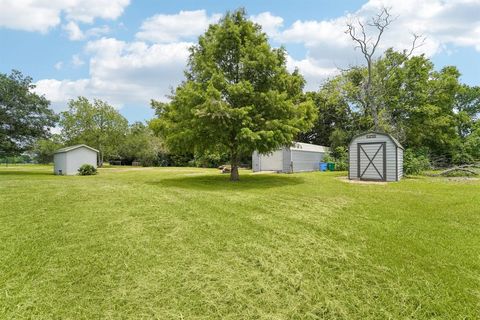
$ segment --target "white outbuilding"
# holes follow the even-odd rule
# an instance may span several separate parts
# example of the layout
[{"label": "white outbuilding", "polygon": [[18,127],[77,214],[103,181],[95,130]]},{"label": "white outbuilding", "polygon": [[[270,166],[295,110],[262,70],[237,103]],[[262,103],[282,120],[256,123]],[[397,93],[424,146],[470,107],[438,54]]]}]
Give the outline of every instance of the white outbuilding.
[{"label": "white outbuilding", "polygon": [[267,154],[261,154],[256,151],[252,154],[252,168],[253,172],[266,171],[273,171],[286,173],[308,171],[315,171],[319,170],[319,166],[325,154],[329,151],[329,147],[305,143],[294,142],[291,146],[287,146]]},{"label": "white outbuilding", "polygon": [[54,174],[59,175],[74,175],[78,174],[78,169],[84,164],[89,164],[97,168],[97,158],[99,151],[93,148],[83,144],[67,147],[63,148],[56,151],[54,155]]},{"label": "white outbuilding", "polygon": [[351,141],[349,147],[349,179],[354,180],[389,181],[399,181],[403,175],[403,153],[404,149],[398,141],[389,134],[377,132],[368,132],[355,136]]}]

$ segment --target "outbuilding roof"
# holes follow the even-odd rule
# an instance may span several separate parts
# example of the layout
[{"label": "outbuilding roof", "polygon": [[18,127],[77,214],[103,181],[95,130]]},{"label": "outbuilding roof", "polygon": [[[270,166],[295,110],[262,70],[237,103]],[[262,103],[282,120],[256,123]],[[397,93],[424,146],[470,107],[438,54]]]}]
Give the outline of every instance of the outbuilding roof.
[{"label": "outbuilding roof", "polygon": [[368,131],[370,132],[366,132],[359,134],[355,135],[351,140],[352,141],[358,137],[369,134],[374,134],[383,135],[389,137],[391,140],[397,147],[402,149],[403,151],[404,149],[404,147],[399,143],[397,139],[396,139],[391,135],[387,133],[383,132],[373,131]]},{"label": "outbuilding roof", "polygon": [[297,142],[294,142],[290,148],[290,150],[299,151],[321,152],[328,152],[329,150],[329,148],[327,147],[313,144]]},{"label": "outbuilding roof", "polygon": [[71,151],[79,148],[84,147],[98,153],[100,152],[98,150],[88,146],[84,144],[78,144],[80,145],[75,145],[67,147],[61,148],[54,152],[57,153],[63,153]]}]

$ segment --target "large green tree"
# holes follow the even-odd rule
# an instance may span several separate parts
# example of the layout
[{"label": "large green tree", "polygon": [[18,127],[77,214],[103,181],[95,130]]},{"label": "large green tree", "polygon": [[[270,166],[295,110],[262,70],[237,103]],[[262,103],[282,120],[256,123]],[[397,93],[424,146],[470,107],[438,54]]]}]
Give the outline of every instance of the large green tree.
[{"label": "large green tree", "polygon": [[104,158],[118,157],[121,144],[124,140],[128,129],[128,121],[113,107],[104,101],[96,99],[92,103],[86,97],[79,97],[78,99],[69,101],[68,106],[68,110],[60,114],[60,123],[62,135],[67,144],[76,144],[83,143],[100,150],[99,165],[102,165]]},{"label": "large green tree", "polygon": [[456,93],[455,100],[455,110],[458,116],[458,132],[461,137],[464,138],[471,134],[476,127],[480,114],[480,86],[473,86],[473,87],[463,84]]},{"label": "large green tree", "polygon": [[54,156],[55,151],[63,147],[63,142],[60,135],[54,133],[51,137],[47,138],[40,139],[36,141],[33,147],[33,155],[34,159],[37,163],[44,164],[48,164],[53,162]]},{"label": "large green tree", "polygon": [[[445,67],[437,71],[432,62],[424,56],[410,56],[404,52],[396,52],[390,49],[385,52],[382,57],[372,62],[371,83],[375,89],[370,91],[370,99],[376,103],[377,125],[379,130],[391,133],[401,141],[405,147],[424,150],[433,157],[441,157],[451,161],[456,153],[463,149],[462,140],[466,143],[467,139],[475,130],[475,120],[479,111],[480,92],[477,88],[459,84],[459,71],[454,67]],[[318,92],[310,93],[314,100],[320,115],[313,129],[302,136],[302,140],[334,146],[346,145],[352,135],[376,127],[370,108],[365,108],[364,84],[368,75],[368,68],[359,66],[345,71],[324,83]],[[472,150],[475,140],[472,136],[469,140],[468,150]]]},{"label": "large green tree", "polygon": [[165,151],[161,139],[155,136],[150,128],[141,122],[135,122],[130,126],[127,134],[120,148],[120,157],[124,160],[128,162],[138,161],[142,163],[143,166],[148,166],[157,164],[160,155],[165,153]]},{"label": "large green tree", "polygon": [[358,114],[352,110],[348,100],[344,93],[345,83],[348,79],[344,77],[335,77],[329,81],[325,82],[318,92],[308,92],[307,94],[313,101],[318,111],[318,116],[311,130],[305,132],[300,135],[299,139],[304,142],[328,146],[334,148],[337,146],[345,146],[351,137],[352,133],[358,131],[358,127],[360,123]]},{"label": "large green tree", "polygon": [[205,34],[199,37],[198,44],[192,47],[185,80],[173,93],[171,102],[167,104],[152,103],[159,114],[159,118],[151,122],[152,127],[163,136],[169,149],[175,152],[195,152],[195,150],[228,153],[231,166],[231,181],[239,180],[238,169],[241,156],[250,154],[255,150],[265,153],[291,143],[302,131],[310,128],[315,118],[315,109],[312,102],[303,95],[304,78],[296,71],[290,74],[286,68],[286,53],[283,48],[273,49],[269,46],[266,34],[262,32],[261,27],[249,21],[244,9],[225,14],[218,24],[211,25]]},{"label": "large green tree", "polygon": [[54,126],[58,118],[55,114],[49,107],[50,103],[46,98],[33,92],[35,87],[32,83],[32,78],[25,76],[20,72],[15,70],[9,75],[0,73],[0,156],[8,156],[17,155],[31,147],[36,139],[48,136],[50,132],[50,128]]}]

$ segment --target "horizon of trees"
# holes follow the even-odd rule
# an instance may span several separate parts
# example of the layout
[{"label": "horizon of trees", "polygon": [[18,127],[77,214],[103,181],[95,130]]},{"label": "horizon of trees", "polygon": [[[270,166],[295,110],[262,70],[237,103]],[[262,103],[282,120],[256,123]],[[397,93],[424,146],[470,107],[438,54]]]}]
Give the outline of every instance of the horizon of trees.
[{"label": "horizon of trees", "polygon": [[[302,91],[304,79],[297,70],[291,74],[284,71],[285,50],[268,49],[267,38],[259,26],[243,20],[241,10],[228,14],[201,37],[199,45],[193,47],[186,79],[173,94],[169,103],[152,102],[156,117],[145,123],[129,123],[119,112],[105,101],[80,97],[69,101],[67,110],[56,114],[51,110],[47,99],[34,93],[32,79],[15,70],[9,75],[0,73],[0,159],[29,154],[39,163],[52,162],[54,150],[66,145],[84,143],[101,150],[99,165],[104,161],[142,162],[143,165],[216,166],[230,161],[236,166],[250,162],[249,152],[256,148],[265,152],[294,140],[330,146],[334,157],[344,161],[349,140],[357,133],[375,129],[392,134],[407,148],[410,157],[421,157],[429,159],[438,165],[464,164],[480,160],[480,86],[470,86],[460,82],[460,73],[455,66],[446,66],[438,70],[428,57],[405,51],[399,52],[389,49],[366,65],[354,66],[325,81],[317,91],[306,92]],[[239,51],[235,51],[236,45],[215,47],[219,39],[229,39],[237,31],[251,43]],[[243,75],[234,65],[241,55],[246,60],[238,64],[245,70]],[[271,81],[260,75],[273,75],[272,70],[278,74],[278,79]],[[52,134],[49,130],[57,124],[61,130],[59,134]],[[231,148],[231,141],[242,141],[235,150]],[[199,118],[191,117],[192,110],[203,115]],[[295,113],[299,105],[303,105],[303,113]],[[272,88],[279,91],[277,96],[272,95]],[[233,60],[224,60],[230,52]],[[265,121],[267,114],[272,120]]]}]

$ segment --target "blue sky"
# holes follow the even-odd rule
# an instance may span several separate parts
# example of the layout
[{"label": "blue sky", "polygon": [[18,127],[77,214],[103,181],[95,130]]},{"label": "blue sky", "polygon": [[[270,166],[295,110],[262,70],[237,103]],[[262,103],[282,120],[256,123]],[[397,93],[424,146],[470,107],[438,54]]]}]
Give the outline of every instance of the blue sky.
[{"label": "blue sky", "polygon": [[351,41],[344,33],[346,21],[353,19],[367,19],[386,5],[397,18],[385,35],[381,50],[390,47],[404,49],[410,46],[413,32],[425,36],[425,44],[415,52],[429,55],[438,69],[448,64],[457,66],[462,74],[462,81],[471,85],[479,85],[480,63],[480,0],[462,0],[452,1],[436,0],[414,1],[410,0],[330,1],[317,0],[277,1],[209,1],[93,0],[46,1],[38,0],[0,0],[0,72],[7,73],[14,68],[32,77],[37,85],[37,91],[47,97],[56,111],[64,110],[68,100],[80,95],[103,99],[116,106],[131,122],[147,120],[153,116],[149,103],[150,99],[166,100],[169,92],[182,80],[189,47],[204,30],[227,10],[245,7],[252,20],[261,25],[269,36],[272,46],[284,45],[289,53],[288,68],[298,67],[307,80],[307,90],[315,90],[327,78],[336,74],[339,68],[363,62]]}]

